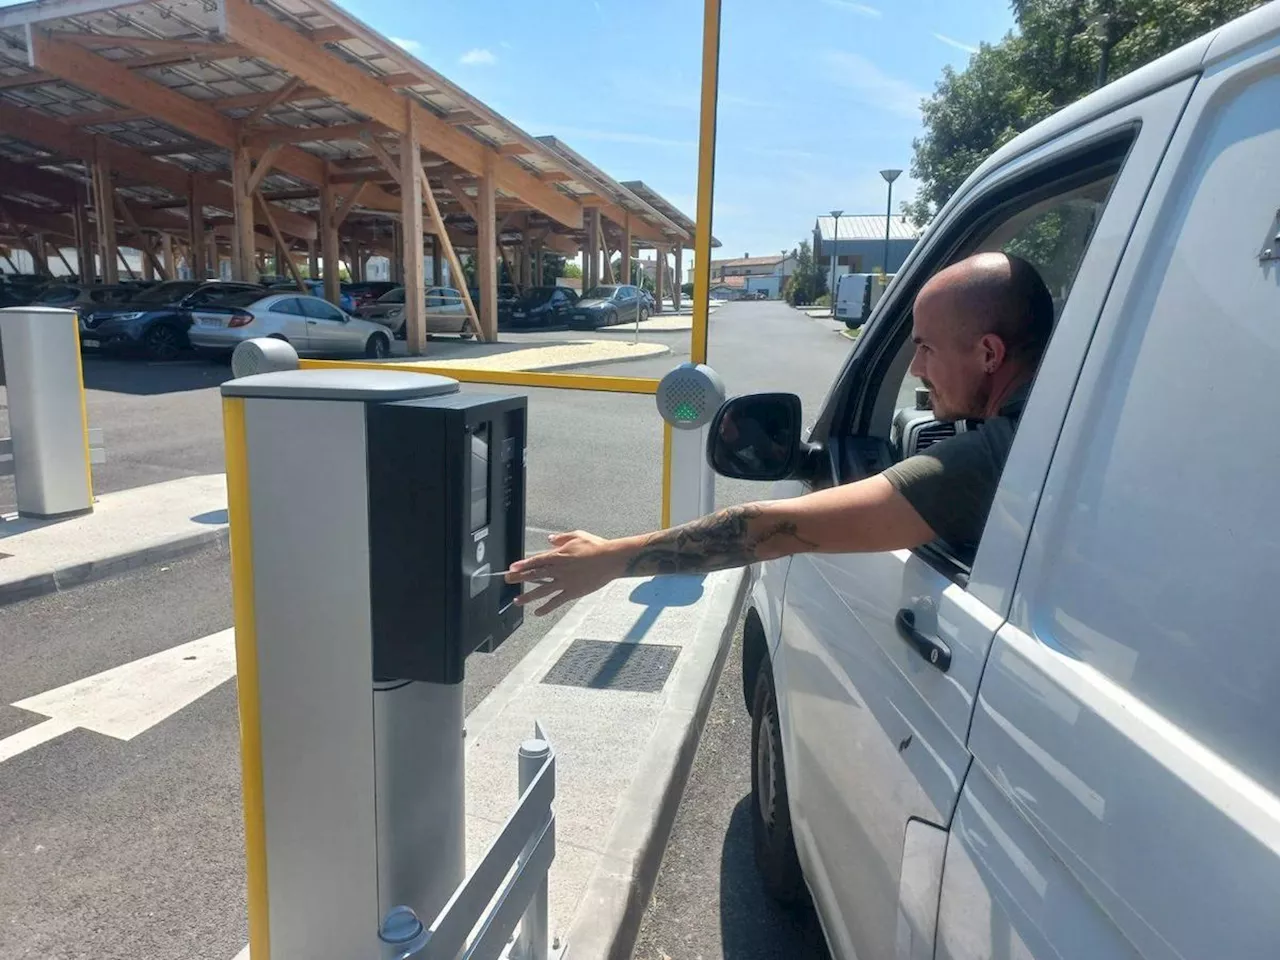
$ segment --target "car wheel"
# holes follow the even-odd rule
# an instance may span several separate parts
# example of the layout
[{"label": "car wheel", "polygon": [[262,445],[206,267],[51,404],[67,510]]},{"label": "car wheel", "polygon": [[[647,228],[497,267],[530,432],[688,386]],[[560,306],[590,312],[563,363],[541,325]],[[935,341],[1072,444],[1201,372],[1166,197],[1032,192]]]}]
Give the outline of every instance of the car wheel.
[{"label": "car wheel", "polygon": [[166,324],[157,324],[148,331],[144,338],[144,346],[149,359],[163,362],[175,359],[181,351],[182,343],[177,332],[173,327]]},{"label": "car wheel", "polygon": [[769,666],[767,662],[761,664],[757,677],[752,715],[752,786],[751,803],[754,858],[766,893],[778,902],[792,904],[803,898],[805,887],[792,833],[775,687]]},{"label": "car wheel", "polygon": [[390,356],[391,350],[390,340],[384,335],[375,333],[371,335],[366,344],[365,351],[365,357],[373,359],[384,359]]},{"label": "car wheel", "polygon": [[616,325],[618,322],[618,314],[615,312],[611,312],[606,316],[604,325],[609,326]]},{"label": "car wheel", "polygon": [[642,308],[639,312],[639,321],[643,322],[647,321],[649,317],[649,313],[646,308]]}]

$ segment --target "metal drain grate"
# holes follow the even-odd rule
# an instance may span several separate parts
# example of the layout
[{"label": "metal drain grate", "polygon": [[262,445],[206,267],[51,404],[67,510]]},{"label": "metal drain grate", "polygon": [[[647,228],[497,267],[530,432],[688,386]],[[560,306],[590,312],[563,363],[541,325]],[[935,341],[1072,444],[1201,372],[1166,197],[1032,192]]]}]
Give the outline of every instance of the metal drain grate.
[{"label": "metal drain grate", "polygon": [[639,692],[660,692],[677,659],[681,648],[666,645],[610,642],[576,638],[543,679],[546,684]]}]

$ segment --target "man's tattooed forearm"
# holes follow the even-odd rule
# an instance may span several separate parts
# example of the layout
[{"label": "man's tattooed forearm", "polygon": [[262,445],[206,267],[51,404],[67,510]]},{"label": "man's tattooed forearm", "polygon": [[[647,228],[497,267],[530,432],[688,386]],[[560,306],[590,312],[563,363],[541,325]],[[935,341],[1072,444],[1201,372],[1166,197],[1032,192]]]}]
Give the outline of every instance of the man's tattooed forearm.
[{"label": "man's tattooed forearm", "polygon": [[780,541],[790,540],[788,546],[791,550],[817,547],[798,536],[795,523],[782,521],[763,527],[759,521],[763,514],[761,507],[749,504],[730,508],[690,523],[651,535],[627,565],[625,574],[632,576],[684,573],[703,573],[746,565],[762,558],[760,548],[767,544],[777,547]]}]

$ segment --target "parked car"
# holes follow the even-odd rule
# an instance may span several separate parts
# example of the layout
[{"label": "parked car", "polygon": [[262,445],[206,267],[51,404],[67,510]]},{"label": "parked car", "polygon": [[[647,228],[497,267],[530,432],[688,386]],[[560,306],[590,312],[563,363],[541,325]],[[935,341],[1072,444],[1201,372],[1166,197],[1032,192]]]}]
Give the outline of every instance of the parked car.
[{"label": "parked car", "polygon": [[[342,288],[346,285],[340,285],[339,305],[342,310],[349,314],[356,312],[356,302],[354,296]],[[303,283],[312,296],[324,298],[324,284],[322,280],[310,279],[304,279]],[[289,291],[298,292],[297,284],[291,280],[274,282],[268,285],[266,289],[282,292]]]},{"label": "parked car", "polygon": [[[444,333],[457,334],[466,340],[475,335],[468,324],[466,310],[460,292],[452,287],[429,287],[425,292],[426,330],[428,334]],[[397,287],[378,298],[374,303],[360,312],[360,316],[383,325],[390,329],[398,340],[406,337],[404,310],[405,288]]]},{"label": "parked car", "polygon": [[[1280,940],[1280,753],[1275,746],[1275,692],[1280,663],[1270,591],[1280,564],[1280,513],[1275,508],[1277,445],[1264,426],[1280,420],[1280,393],[1266,388],[1280,362],[1280,251],[1276,191],[1280,137],[1280,3],[1265,6],[1090,95],[996,150],[945,205],[880,300],[806,436],[797,399],[768,395],[731,399],[721,412],[752,420],[779,447],[727,474],[779,482],[774,498],[864,478],[964,426],[934,421],[909,374],[912,298],[937,270],[976,251],[1010,249],[1032,260],[1056,297],[1056,329],[1040,364],[979,545],[967,557],[940,543],[887,553],[794,556],[754,568],[743,648],[744,693],[751,713],[754,857],[769,891],[785,900],[811,893],[833,957],[1082,960],[1275,957]],[[729,465],[733,445],[713,428],[712,460]]]},{"label": "parked car", "polygon": [[121,305],[129,302],[138,292],[121,285],[93,284],[81,284],[77,282],[55,282],[45,285],[28,297],[23,297],[23,287],[15,290],[16,305],[30,304],[60,307],[72,310],[79,316],[96,309]]},{"label": "parked car", "polygon": [[358,281],[340,285],[342,292],[349,295],[352,299],[354,308],[357,313],[363,308],[372,304],[381,296],[401,285],[391,281]]},{"label": "parked car", "polygon": [[81,346],[87,349],[142,350],[151,360],[172,360],[190,346],[187,334],[194,309],[209,306],[246,291],[262,293],[264,288],[255,284],[221,281],[175,280],[160,283],[135,295],[124,305],[81,313],[80,332]]},{"label": "parked car", "polygon": [[498,326],[516,328],[539,327],[564,324],[569,311],[579,300],[577,293],[569,288],[557,286],[529,287],[524,296],[499,309]]},{"label": "parked car", "polygon": [[349,315],[322,298],[298,294],[295,289],[291,294],[260,290],[243,291],[216,304],[194,310],[189,335],[192,346],[203,355],[227,356],[244,340],[260,337],[276,338],[289,342],[301,356],[323,357],[362,356],[372,358],[387,358],[391,351],[391,334],[383,325]]},{"label": "parked car", "polygon": [[639,288],[633,285],[612,285],[593,287],[567,314],[567,325],[572,328],[591,329],[614,324],[647,320],[650,309],[643,303]]},{"label": "parked car", "polygon": [[645,288],[641,287],[639,288],[642,303],[648,310],[650,315],[658,313],[657,306],[657,302],[653,294]]}]

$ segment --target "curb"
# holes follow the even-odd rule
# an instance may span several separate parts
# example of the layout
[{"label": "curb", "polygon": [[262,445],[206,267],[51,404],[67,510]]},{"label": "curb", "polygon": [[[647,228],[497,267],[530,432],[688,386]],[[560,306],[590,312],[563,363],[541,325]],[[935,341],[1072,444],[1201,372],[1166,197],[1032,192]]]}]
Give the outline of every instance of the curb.
[{"label": "curb", "polygon": [[700,740],[746,597],[748,580],[745,570],[737,571],[737,582],[707,615],[713,624],[723,618],[717,647],[703,652],[696,664],[705,670],[687,670],[671,701],[677,709],[669,710],[655,729],[630,788],[621,799],[602,861],[593,872],[565,939],[564,957],[586,960],[630,960],[693,765]]},{"label": "curb", "polygon": [[159,562],[176,559],[212,545],[225,549],[230,540],[227,526],[216,529],[188,534],[141,549],[65,566],[12,581],[0,583],[0,606],[59,592],[89,582],[106,578]]},{"label": "curb", "polygon": [[[602,366],[618,363],[652,360],[671,353],[671,349],[668,345],[657,344],[663,348],[660,352],[652,352],[640,357],[614,357],[589,361],[577,361],[569,363],[545,365],[508,370],[496,369],[489,367],[458,367],[459,370],[474,370],[497,374],[508,373],[534,373],[551,372]],[[417,358],[406,358],[410,361],[419,361],[430,362],[426,356]]]}]

